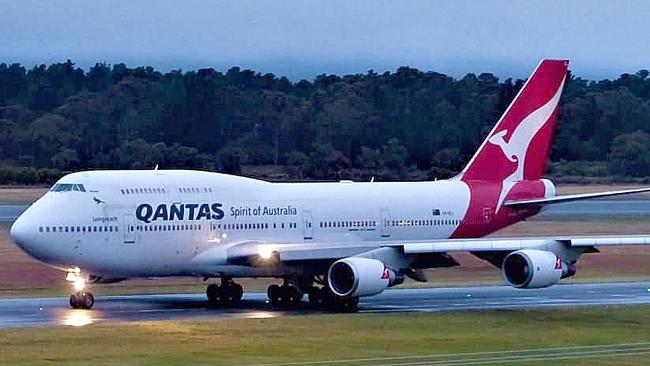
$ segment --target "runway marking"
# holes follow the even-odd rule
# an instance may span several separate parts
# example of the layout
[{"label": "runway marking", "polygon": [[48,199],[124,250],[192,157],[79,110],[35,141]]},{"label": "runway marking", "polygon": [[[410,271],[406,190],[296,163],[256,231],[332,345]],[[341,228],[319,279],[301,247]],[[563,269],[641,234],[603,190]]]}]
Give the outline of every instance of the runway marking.
[{"label": "runway marking", "polygon": [[598,353],[571,353],[555,355],[539,355],[524,357],[500,357],[471,360],[463,359],[444,361],[424,362],[420,363],[388,364],[380,364],[391,366],[406,366],[410,365],[427,366],[442,366],[465,365],[473,365],[492,364],[497,363],[501,364],[517,362],[542,362],[562,360],[619,357],[642,355],[650,354],[650,349],[645,349],[637,351],[633,348],[630,352],[617,352],[608,350]]},{"label": "runway marking", "polygon": [[[517,354],[548,352],[557,352],[553,355],[565,355],[581,353],[589,354],[593,353],[616,352],[617,349],[621,351],[615,356],[620,356],[622,351],[629,350],[642,352],[642,354],[650,353],[650,342],[640,342],[636,343],[625,343],[600,345],[538,348],[511,350],[459,353],[435,354],[411,356],[378,357],[366,358],[344,359],[279,363],[247,364],[242,364],[242,366],[286,366],[303,365],[344,364],[374,362],[382,362],[381,365],[389,365],[393,366],[404,365],[430,364],[437,365],[431,361],[417,361],[413,363],[393,364],[383,363],[387,361],[414,360],[422,360],[428,358],[445,358],[458,357],[459,361],[453,360],[443,360],[440,362],[461,362],[460,357],[493,356],[508,354]],[[512,357],[540,357],[539,355],[533,354],[531,355],[509,356]],[[545,356],[542,360],[548,360],[550,356]],[[495,363],[495,361],[491,360],[485,363]],[[488,361],[484,357],[481,361]],[[516,360],[520,362],[529,360]]]}]

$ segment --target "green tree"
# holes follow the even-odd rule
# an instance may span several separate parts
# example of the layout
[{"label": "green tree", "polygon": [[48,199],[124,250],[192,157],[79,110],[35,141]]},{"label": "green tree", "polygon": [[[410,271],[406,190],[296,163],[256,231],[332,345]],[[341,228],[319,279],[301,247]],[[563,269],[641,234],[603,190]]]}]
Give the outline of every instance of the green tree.
[{"label": "green tree", "polygon": [[632,133],[624,134],[615,137],[612,142],[610,157],[612,171],[622,175],[641,176],[646,176],[650,175],[650,134],[641,131],[637,131]]}]

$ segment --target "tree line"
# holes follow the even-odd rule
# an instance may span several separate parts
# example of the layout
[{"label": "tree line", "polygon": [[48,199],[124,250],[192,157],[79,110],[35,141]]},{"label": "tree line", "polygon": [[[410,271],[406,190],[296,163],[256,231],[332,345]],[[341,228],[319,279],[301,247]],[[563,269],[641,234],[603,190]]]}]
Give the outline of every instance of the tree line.
[{"label": "tree line", "polygon": [[[291,81],[284,77],[234,67],[224,72],[212,69],[160,72],[151,67],[128,68],[125,64],[97,64],[85,71],[69,61],[27,68],[19,64],[0,64],[0,184],[25,184],[50,183],[66,172],[88,169],[151,169],[157,164],[162,168],[191,168],[246,175],[274,180],[334,180],[339,179],[418,180],[451,177],[463,166],[523,84],[524,80],[499,79],[491,73],[468,74],[460,79],[403,66],[393,72],[346,75],[319,75],[313,80]],[[643,180],[650,175],[650,78],[646,69],[611,80],[591,81],[569,74],[562,99],[558,127],[550,157],[549,175],[563,179]]]}]

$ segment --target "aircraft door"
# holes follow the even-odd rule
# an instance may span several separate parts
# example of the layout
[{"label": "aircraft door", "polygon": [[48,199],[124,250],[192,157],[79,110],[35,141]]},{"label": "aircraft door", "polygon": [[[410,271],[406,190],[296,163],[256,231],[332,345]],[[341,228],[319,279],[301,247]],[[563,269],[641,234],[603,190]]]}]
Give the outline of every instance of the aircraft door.
[{"label": "aircraft door", "polygon": [[384,237],[390,237],[391,233],[390,218],[391,220],[390,211],[387,209],[382,209],[381,212],[381,236]]},{"label": "aircraft door", "polygon": [[136,241],[136,227],[135,218],[133,214],[124,214],[123,218],[124,220],[124,224],[123,228],[124,232],[124,244],[134,244]]},{"label": "aircraft door", "polygon": [[303,218],[303,227],[304,239],[307,240],[311,240],[313,237],[313,233],[312,216],[310,211],[305,211],[302,216]]}]

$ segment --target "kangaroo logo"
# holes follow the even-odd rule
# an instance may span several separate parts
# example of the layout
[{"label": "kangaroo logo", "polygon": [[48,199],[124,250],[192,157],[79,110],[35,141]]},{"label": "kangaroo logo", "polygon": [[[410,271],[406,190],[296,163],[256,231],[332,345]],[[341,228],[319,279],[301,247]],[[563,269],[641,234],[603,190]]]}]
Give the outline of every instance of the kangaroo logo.
[{"label": "kangaroo logo", "polygon": [[503,180],[501,193],[497,205],[497,211],[499,210],[507,194],[517,181],[523,180],[525,159],[527,151],[531,142],[537,133],[545,124],[549,119],[558,105],[564,84],[563,80],[552,98],[545,104],[525,117],[517,126],[507,142],[504,137],[510,132],[506,129],[496,132],[488,139],[488,142],[499,147],[507,159],[511,162],[518,164],[514,172]]}]

